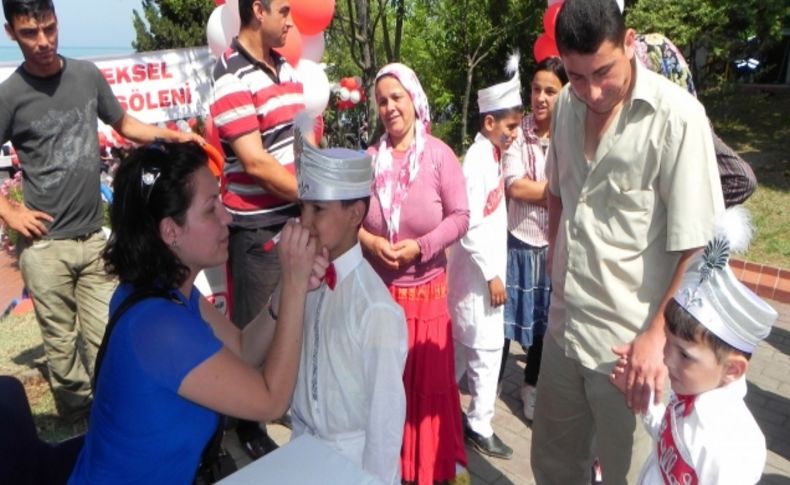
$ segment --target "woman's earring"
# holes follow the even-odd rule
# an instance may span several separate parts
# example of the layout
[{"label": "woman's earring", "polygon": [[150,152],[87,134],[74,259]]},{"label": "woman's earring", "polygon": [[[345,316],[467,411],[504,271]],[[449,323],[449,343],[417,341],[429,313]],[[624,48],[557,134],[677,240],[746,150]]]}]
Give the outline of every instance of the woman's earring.
[{"label": "woman's earring", "polygon": [[172,250],[176,250],[178,247],[178,242],[175,238],[171,243],[170,245]]}]

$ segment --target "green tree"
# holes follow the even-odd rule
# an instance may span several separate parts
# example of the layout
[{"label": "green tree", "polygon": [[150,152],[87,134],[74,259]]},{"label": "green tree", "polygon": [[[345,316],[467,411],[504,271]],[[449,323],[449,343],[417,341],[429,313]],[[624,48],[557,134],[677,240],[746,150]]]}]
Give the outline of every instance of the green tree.
[{"label": "green tree", "polygon": [[546,7],[544,0],[422,0],[424,13],[421,17],[420,29],[425,37],[430,55],[430,64],[425,66],[423,72],[430,80],[428,84],[434,88],[442,86],[441,92],[432,92],[435,117],[438,122],[446,122],[450,125],[437,131],[459,151],[467,147],[475,130],[470,128],[478,118],[473,94],[477,89],[507,80],[503,70],[510,52],[520,50],[524,61],[528,63],[531,57],[532,45],[537,35],[537,26],[541,24],[542,14]]},{"label": "green tree", "polygon": [[142,15],[136,8],[133,13],[133,25],[137,35],[132,45],[137,52],[206,45],[206,26],[209,16],[216,6],[213,0],[142,0]]},{"label": "green tree", "polygon": [[413,0],[347,0],[337,2],[333,21],[326,33],[326,49],[325,60],[329,66],[328,73],[337,80],[342,77],[360,75],[368,99],[366,112],[362,122],[376,118],[373,80],[379,68],[386,64],[400,59],[403,34]]},{"label": "green tree", "polygon": [[790,13],[790,6],[786,0],[746,0],[735,2],[724,0],[639,0],[626,2],[626,23],[641,33],[660,33],[668,37],[683,51],[690,63],[696,84],[700,87],[732,80],[732,61],[743,54],[744,45],[750,38],[757,37],[758,51],[764,53],[774,48],[780,42],[783,23]]}]

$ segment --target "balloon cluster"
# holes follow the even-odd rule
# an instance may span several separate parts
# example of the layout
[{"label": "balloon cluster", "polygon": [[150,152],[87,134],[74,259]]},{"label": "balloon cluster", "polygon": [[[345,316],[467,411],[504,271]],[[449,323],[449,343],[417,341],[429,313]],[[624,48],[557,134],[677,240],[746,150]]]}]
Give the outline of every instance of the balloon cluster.
[{"label": "balloon cluster", "polygon": [[357,76],[358,77],[348,77],[342,78],[338,84],[334,87],[333,91],[339,99],[336,105],[338,110],[340,111],[353,108],[357,104],[365,100],[366,98],[361,78]]},{"label": "balloon cluster", "polygon": [[549,0],[550,5],[544,13],[543,20],[544,32],[538,36],[533,48],[533,52],[536,62],[540,62],[549,57],[558,57],[559,53],[556,45],[555,36],[555,26],[557,17],[563,4],[563,0],[557,1],[553,1]]},{"label": "balloon cluster", "polygon": [[[325,41],[323,32],[329,25],[334,15],[335,0],[290,0],[290,12],[294,24],[288,31],[284,46],[273,49],[287,60],[290,65],[294,67],[303,86],[305,109],[311,115],[318,116],[325,110],[330,94],[330,85],[323,66],[320,62],[325,49]],[[212,53],[217,57],[227,50],[240,28],[240,21],[238,0],[214,0],[217,6],[211,14],[206,27],[208,45]]]}]

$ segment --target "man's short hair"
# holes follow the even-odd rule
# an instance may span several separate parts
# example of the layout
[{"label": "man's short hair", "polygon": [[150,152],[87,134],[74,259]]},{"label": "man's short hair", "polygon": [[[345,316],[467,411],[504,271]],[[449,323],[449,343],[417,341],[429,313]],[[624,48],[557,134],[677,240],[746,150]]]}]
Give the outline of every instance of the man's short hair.
[{"label": "man's short hair", "polygon": [[684,308],[673,298],[671,298],[665,309],[664,315],[668,332],[677,337],[685,341],[700,343],[704,344],[712,350],[718,362],[721,363],[729,355],[735,354],[744,356],[748,361],[751,357],[751,354],[739,350],[729,344],[711,332],[705,327],[690,313]]},{"label": "man's short hair", "polygon": [[52,0],[3,0],[3,8],[6,21],[13,26],[13,19],[20,16],[39,18],[44,14],[48,12],[54,13],[55,9]]},{"label": "man's short hair", "polygon": [[561,54],[573,52],[580,54],[594,54],[605,41],[610,41],[617,46],[623,45],[626,30],[623,16],[615,0],[566,0],[563,5],[558,15],[555,26],[555,38],[558,49]]},{"label": "man's short hair", "polygon": [[270,12],[271,4],[271,0],[238,0],[240,20],[240,26],[248,26],[251,22],[253,18],[253,13],[252,6],[255,1],[259,1],[267,12]]}]

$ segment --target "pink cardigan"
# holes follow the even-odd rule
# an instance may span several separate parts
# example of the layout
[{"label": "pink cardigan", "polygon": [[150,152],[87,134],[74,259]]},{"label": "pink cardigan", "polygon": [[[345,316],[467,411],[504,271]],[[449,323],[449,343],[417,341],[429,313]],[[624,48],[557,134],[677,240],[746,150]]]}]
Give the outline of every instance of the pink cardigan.
[{"label": "pink cardigan", "polygon": [[[409,187],[407,195],[402,204],[399,231],[399,240],[415,239],[420,246],[422,254],[419,261],[408,267],[393,271],[379,264],[366,254],[368,260],[386,284],[404,287],[411,287],[426,283],[446,269],[447,262],[444,250],[463,236],[468,229],[469,213],[464,176],[457,158],[451,149],[439,139],[428,135],[418,174]],[[363,226],[369,233],[386,238],[386,225],[376,193],[371,198],[369,210]],[[392,161],[400,167],[405,154],[394,152]],[[370,147],[369,152],[375,159],[377,152],[376,147]]]}]

